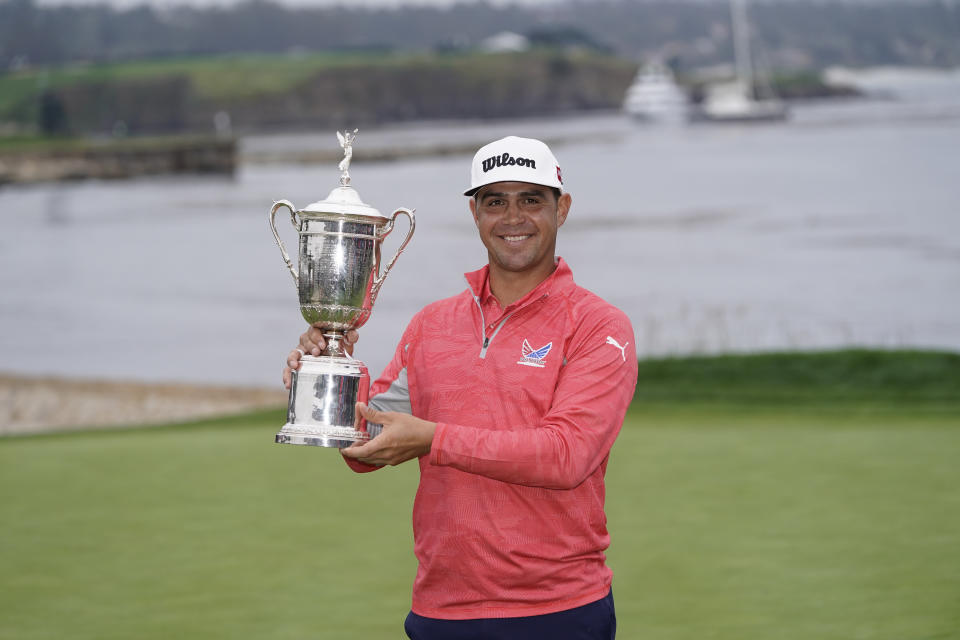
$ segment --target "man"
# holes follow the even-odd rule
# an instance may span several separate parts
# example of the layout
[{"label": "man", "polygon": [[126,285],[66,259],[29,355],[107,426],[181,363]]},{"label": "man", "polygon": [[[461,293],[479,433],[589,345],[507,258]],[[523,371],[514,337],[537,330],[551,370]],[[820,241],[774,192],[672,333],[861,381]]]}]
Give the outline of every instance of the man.
[{"label": "man", "polygon": [[[419,562],[406,629],[409,638],[614,638],[616,625],[611,588],[612,573],[604,562],[609,539],[604,512],[604,475],[610,450],[636,386],[637,365],[631,324],[623,313],[574,283],[570,267],[555,255],[556,235],[569,214],[572,198],[563,189],[559,165],[548,146],[537,140],[509,136],[480,148],[472,163],[469,207],[490,261],[484,269],[466,274],[469,290],[426,307],[413,318],[383,375],[372,385],[369,406],[358,404],[357,416],[384,427],[381,434],[367,443],[341,450],[348,465],[360,473],[418,458],[422,476],[413,509],[415,552]],[[324,345],[319,329],[310,328],[290,355],[284,377],[287,387],[303,352],[319,355]],[[351,346],[358,338],[354,331],[346,339]]]}]

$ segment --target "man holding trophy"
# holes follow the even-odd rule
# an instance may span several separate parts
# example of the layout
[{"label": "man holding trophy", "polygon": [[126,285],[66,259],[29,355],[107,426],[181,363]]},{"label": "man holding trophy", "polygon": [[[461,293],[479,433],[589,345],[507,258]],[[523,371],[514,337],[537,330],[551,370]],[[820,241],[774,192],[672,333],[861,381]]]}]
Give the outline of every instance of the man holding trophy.
[{"label": "man holding trophy", "polygon": [[[465,275],[469,288],[459,295],[430,304],[413,317],[384,373],[369,388],[369,403],[357,402],[354,430],[371,429],[340,450],[353,471],[366,472],[418,458],[421,482],[413,508],[415,551],[419,563],[405,629],[410,638],[491,638],[612,639],[616,630],[610,571],[603,554],[609,543],[604,507],[604,477],[609,454],[635,390],[637,366],[631,323],[621,311],[574,283],[570,267],[555,255],[557,233],[569,214],[572,198],[564,191],[559,163],[542,141],[510,136],[483,146],[472,160],[469,209],[488,255],[488,265]],[[353,324],[338,334],[317,323],[301,336],[299,345],[289,356],[283,379],[289,389],[307,364],[326,352],[332,337],[349,355],[358,336]]]}]

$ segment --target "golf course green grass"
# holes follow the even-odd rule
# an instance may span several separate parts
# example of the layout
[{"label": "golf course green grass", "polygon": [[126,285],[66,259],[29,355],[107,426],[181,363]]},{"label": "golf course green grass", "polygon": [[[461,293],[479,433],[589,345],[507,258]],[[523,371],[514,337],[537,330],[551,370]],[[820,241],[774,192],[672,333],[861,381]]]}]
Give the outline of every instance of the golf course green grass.
[{"label": "golf course green grass", "polygon": [[[836,639],[942,640],[960,637],[960,356],[945,354],[845,352],[839,354],[682,359],[641,363],[639,391],[609,461],[607,507],[620,638],[661,640]],[[349,471],[334,450],[271,444],[284,415],[278,410],[183,425],[0,439],[0,639],[67,638],[400,638],[415,569],[409,518],[418,474],[414,463],[362,476]],[[793,375],[772,375],[789,361],[798,367]],[[878,370],[900,371],[896,384]],[[830,397],[818,403],[817,385]],[[841,375],[846,391],[835,389]]]}]

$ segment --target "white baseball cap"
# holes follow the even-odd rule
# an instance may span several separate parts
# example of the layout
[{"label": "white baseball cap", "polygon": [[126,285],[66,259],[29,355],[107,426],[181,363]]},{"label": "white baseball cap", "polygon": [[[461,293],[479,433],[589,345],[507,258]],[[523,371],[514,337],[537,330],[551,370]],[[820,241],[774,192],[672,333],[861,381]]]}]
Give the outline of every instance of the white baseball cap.
[{"label": "white baseball cap", "polygon": [[523,182],[563,189],[560,166],[547,144],[535,139],[509,136],[490,143],[480,148],[474,156],[471,168],[471,187],[463,193],[467,196],[473,196],[481,187],[498,182]]}]

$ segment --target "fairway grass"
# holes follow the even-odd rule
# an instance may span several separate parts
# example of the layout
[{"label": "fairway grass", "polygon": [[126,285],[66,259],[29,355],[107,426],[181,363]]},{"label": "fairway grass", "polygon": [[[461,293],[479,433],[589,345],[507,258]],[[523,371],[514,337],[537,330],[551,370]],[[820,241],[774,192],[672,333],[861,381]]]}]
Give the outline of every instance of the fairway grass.
[{"label": "fairway grass", "polygon": [[[279,411],[173,427],[0,439],[0,638],[23,640],[38,638],[400,638],[414,573],[410,512],[417,481],[415,463],[364,475],[350,473],[334,450],[271,444],[284,416]],[[708,407],[694,404],[682,408],[636,405],[631,411],[609,463],[607,500],[620,638],[661,640],[842,639],[936,640],[960,637],[960,414],[954,411],[873,410]]]},{"label": "fairway grass", "polygon": [[609,553],[622,639],[836,639],[960,639],[960,415],[917,416],[895,411],[860,412],[812,411],[799,415],[773,410],[719,412],[698,407],[688,410],[634,412],[613,451],[608,472],[608,514],[613,543]]}]

